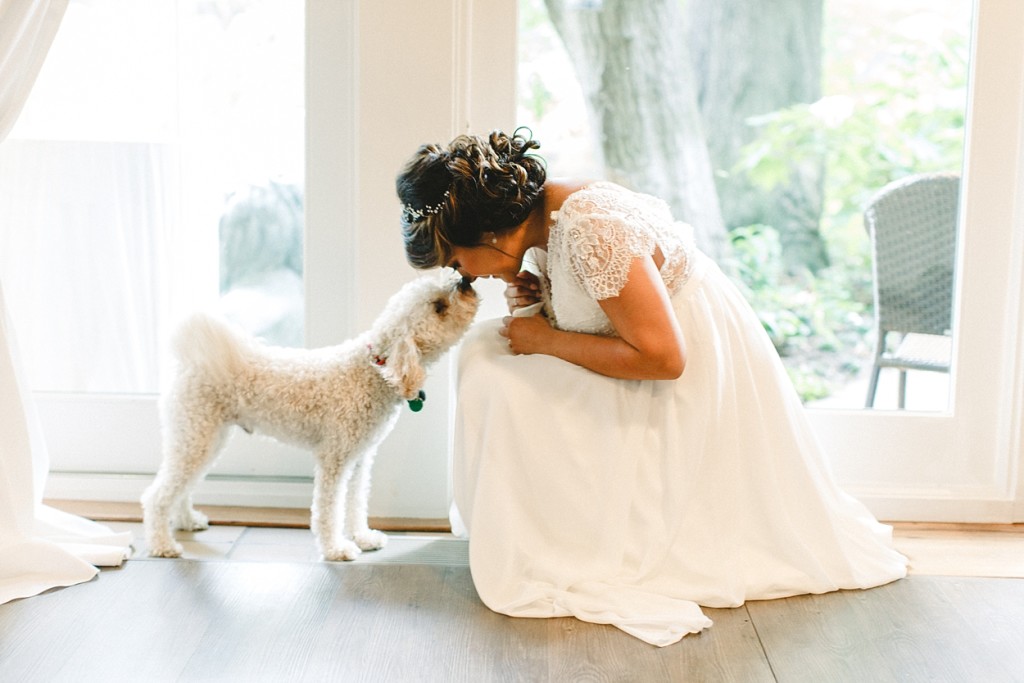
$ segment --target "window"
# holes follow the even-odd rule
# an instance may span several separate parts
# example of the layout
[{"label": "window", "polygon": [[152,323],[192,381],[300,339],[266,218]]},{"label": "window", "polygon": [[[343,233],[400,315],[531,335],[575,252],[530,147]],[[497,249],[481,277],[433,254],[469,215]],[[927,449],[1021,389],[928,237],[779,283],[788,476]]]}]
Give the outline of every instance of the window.
[{"label": "window", "polygon": [[71,392],[152,393],[160,389],[163,346],[175,321],[194,309],[218,309],[253,333],[279,344],[303,344],[302,246],[304,163],[304,14],[301,4],[267,0],[212,2],[196,0],[73,0],[28,105],[0,154],[0,266],[30,381],[36,389]]},{"label": "window", "polygon": [[[862,408],[873,365],[875,339],[871,244],[862,219],[867,201],[886,184],[912,174],[938,172],[960,175],[964,148],[971,6],[961,0],[902,2],[836,0],[789,3],[786,12],[766,2],[736,2],[727,13],[718,1],[656,2],[633,6],[617,3],[520,0],[519,122],[533,126],[554,175],[611,178],[664,198],[698,229],[698,243],[728,268],[757,311],[805,402],[813,407]],[[949,374],[914,370],[908,382],[908,410],[947,410]],[[896,407],[896,370],[885,369],[876,396],[875,407]],[[710,178],[703,207],[692,198]],[[625,41],[625,34],[652,36],[646,41]],[[684,32],[687,50],[672,51]]]}]

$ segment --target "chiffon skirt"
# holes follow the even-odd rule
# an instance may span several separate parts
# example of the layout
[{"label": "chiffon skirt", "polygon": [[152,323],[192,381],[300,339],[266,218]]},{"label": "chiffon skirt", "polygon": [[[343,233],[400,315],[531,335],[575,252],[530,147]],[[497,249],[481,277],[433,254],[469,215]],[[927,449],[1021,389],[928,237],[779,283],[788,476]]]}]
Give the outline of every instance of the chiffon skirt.
[{"label": "chiffon skirt", "polygon": [[877,522],[862,504],[836,487],[797,396],[768,337],[748,304],[713,262],[698,254],[689,280],[672,301],[687,343],[687,366],[676,381],[632,381],[611,379],[547,355],[512,356],[495,320],[478,323],[464,341],[459,354],[453,461],[453,527],[468,534],[472,578],[483,602],[494,611],[516,617],[571,617],[614,626],[660,647],[712,625],[698,607],[735,607],[750,601],[877,586],[906,576],[906,559],[891,547],[891,529]]}]

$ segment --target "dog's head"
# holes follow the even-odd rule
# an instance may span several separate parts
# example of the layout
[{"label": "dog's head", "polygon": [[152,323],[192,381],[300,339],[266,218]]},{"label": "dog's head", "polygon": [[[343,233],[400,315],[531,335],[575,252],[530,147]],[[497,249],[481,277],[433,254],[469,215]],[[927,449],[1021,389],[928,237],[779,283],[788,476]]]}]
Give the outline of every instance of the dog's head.
[{"label": "dog's head", "polygon": [[423,276],[408,283],[391,297],[382,313],[374,324],[372,334],[374,345],[371,360],[378,368],[385,381],[406,399],[415,399],[425,380],[427,366],[458,342],[472,323],[479,305],[479,298],[469,282],[454,272]]}]

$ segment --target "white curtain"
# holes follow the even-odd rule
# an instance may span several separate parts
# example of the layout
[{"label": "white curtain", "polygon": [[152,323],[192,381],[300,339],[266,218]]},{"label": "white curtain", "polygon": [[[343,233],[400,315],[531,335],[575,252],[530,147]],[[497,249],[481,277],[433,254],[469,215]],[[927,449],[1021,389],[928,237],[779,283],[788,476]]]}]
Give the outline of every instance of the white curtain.
[{"label": "white curtain", "polygon": [[[20,367],[35,391],[148,394],[159,392],[161,342],[168,334],[171,254],[182,231],[177,231],[176,158],[168,144],[49,139],[17,139],[17,129],[0,147],[0,274],[6,287],[8,313],[18,332],[18,343],[24,351]],[[73,5],[61,29],[68,30]],[[60,201],[54,201],[54,188],[59,188]]]},{"label": "white curtain", "polygon": [[[47,453],[30,393],[24,382],[12,327],[0,286],[0,603],[37,594],[53,587],[68,586],[90,580],[98,571],[97,566],[117,566],[128,554],[130,535],[113,533],[108,527],[42,505],[42,494],[48,467]],[[0,0],[0,144],[10,131],[26,99],[59,25],[68,0]]]}]

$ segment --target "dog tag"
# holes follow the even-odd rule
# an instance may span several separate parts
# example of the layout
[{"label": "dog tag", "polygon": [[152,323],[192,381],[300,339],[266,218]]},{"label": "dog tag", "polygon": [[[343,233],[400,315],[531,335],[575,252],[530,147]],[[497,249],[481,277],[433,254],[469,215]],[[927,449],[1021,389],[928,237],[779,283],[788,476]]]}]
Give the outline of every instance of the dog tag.
[{"label": "dog tag", "polygon": [[425,391],[421,389],[418,393],[418,397],[407,401],[412,412],[418,412],[423,409],[423,404],[426,399]]}]

